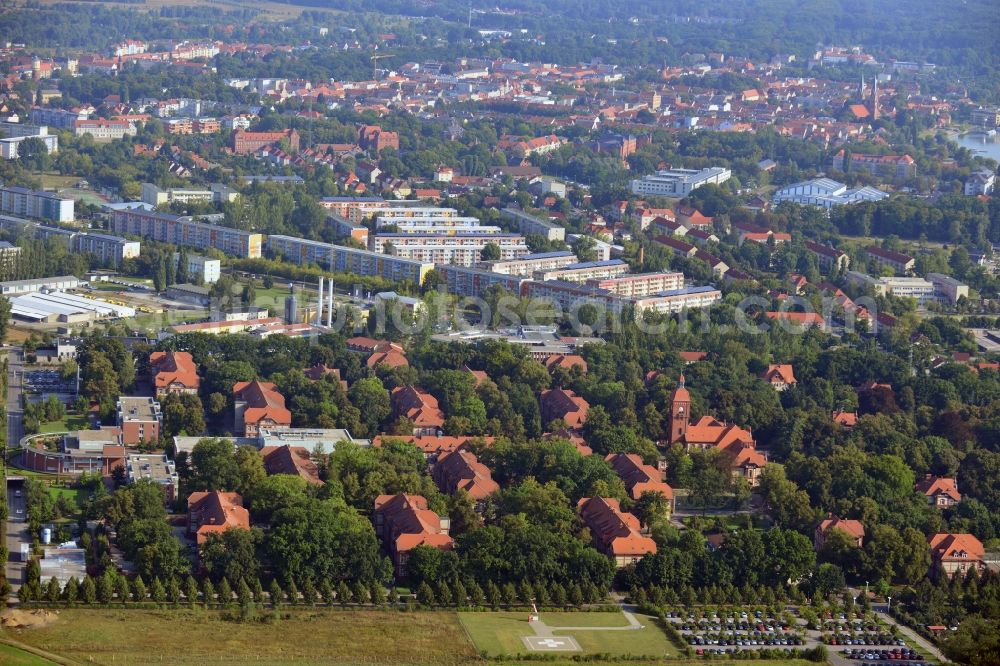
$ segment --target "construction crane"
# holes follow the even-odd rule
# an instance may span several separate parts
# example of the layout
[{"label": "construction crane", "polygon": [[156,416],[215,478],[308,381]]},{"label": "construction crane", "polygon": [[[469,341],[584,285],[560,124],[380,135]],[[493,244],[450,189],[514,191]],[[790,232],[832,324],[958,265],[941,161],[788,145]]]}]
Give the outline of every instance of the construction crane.
[{"label": "construction crane", "polygon": [[393,56],[395,54],[376,54],[370,57],[373,64],[373,80],[377,81],[377,66],[378,60]]}]

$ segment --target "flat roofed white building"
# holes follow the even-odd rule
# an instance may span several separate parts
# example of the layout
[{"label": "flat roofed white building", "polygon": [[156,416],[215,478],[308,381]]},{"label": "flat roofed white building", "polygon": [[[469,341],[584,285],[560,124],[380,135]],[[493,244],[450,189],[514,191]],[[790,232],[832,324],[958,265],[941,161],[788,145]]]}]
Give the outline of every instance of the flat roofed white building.
[{"label": "flat roofed white building", "polygon": [[712,167],[699,170],[685,169],[663,170],[631,181],[631,190],[633,194],[644,196],[684,197],[695,189],[707,184],[722,184],[731,177],[731,170],[721,167]]}]

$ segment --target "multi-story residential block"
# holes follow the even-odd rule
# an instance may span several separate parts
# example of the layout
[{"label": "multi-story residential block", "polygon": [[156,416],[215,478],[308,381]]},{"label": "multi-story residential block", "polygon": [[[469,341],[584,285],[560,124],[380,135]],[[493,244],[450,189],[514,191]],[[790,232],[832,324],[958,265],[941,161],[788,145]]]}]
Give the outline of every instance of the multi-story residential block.
[{"label": "multi-story residential block", "polygon": [[845,252],[807,239],[804,243],[806,249],[816,255],[820,268],[827,270],[847,270],[850,265],[850,258]]},{"label": "multi-story residential block", "polygon": [[482,252],[488,244],[494,244],[500,249],[500,259],[512,259],[522,257],[529,253],[524,237],[516,234],[476,234],[458,233],[451,235],[390,233],[392,234],[378,234],[370,238],[369,249],[380,254],[385,253],[393,256],[438,264],[454,264],[471,266],[482,260]]},{"label": "multi-story residential block", "polygon": [[890,250],[883,249],[877,246],[870,246],[866,248],[866,256],[880,267],[889,267],[901,274],[906,274],[914,269],[915,259],[908,255]]},{"label": "multi-story residential block", "polygon": [[842,171],[850,172],[865,171],[873,175],[903,179],[914,178],[916,174],[916,162],[908,155],[876,155],[853,153],[847,158],[845,149],[841,149],[833,158],[832,163],[833,168]]},{"label": "multi-story residential block", "polygon": [[722,184],[731,177],[731,170],[720,167],[712,167],[700,170],[682,169],[674,169],[657,171],[656,173],[632,180],[630,185],[631,191],[634,195],[645,196],[683,197],[697,188],[707,184]]},{"label": "multi-story residential block", "polygon": [[509,207],[502,209],[502,219],[508,220],[521,234],[536,234],[542,236],[549,241],[564,241],[566,237],[566,232],[565,228],[554,223],[529,214],[521,210]]},{"label": "multi-story residential block", "polygon": [[533,278],[538,281],[559,280],[567,282],[588,283],[592,280],[599,280],[615,278],[625,275],[629,270],[628,264],[619,258],[605,261],[581,262],[554,269],[534,271]]},{"label": "multi-story residential block", "polygon": [[994,128],[1000,126],[1000,107],[995,108],[985,108],[973,109],[970,114],[970,119],[972,124],[988,128]]},{"label": "multi-story residential block", "polygon": [[436,267],[438,272],[444,280],[448,293],[460,296],[478,298],[484,296],[491,287],[498,287],[508,294],[516,297],[521,294],[521,286],[524,281],[524,277],[498,273],[476,268],[452,265],[447,265]]},{"label": "multi-story residential block", "polygon": [[838,205],[848,205],[865,201],[879,201],[886,198],[888,194],[870,186],[861,187],[849,190],[846,185],[828,178],[819,178],[793,184],[777,190],[772,197],[772,202],[777,205],[782,202],[789,202],[804,205],[811,205],[828,209]]},{"label": "multi-story residential block", "polygon": [[971,174],[964,185],[964,194],[969,196],[986,195],[990,195],[995,191],[996,173],[989,169],[982,169]]},{"label": "multi-story residential block", "polygon": [[9,275],[21,254],[22,248],[7,241],[0,241],[0,274]]},{"label": "multi-story residential block", "polygon": [[76,120],[73,125],[74,135],[79,136],[89,134],[97,141],[105,141],[119,139],[129,136],[135,136],[137,132],[135,125],[128,121],[122,120],[94,119]]},{"label": "multi-story residential block", "polygon": [[159,403],[152,398],[144,397],[129,397],[121,396],[117,402],[117,426],[121,429],[123,445],[134,446],[144,442],[158,442],[162,420],[162,416]]},{"label": "multi-story residential block", "polygon": [[379,276],[388,280],[397,281],[407,280],[419,285],[423,282],[429,272],[434,269],[434,263],[341,246],[288,236],[270,235],[268,239],[268,251],[296,264],[316,264],[330,271]]},{"label": "multi-story residential block", "polygon": [[20,187],[1,187],[0,192],[0,211],[14,215],[38,218],[59,222],[68,222],[75,219],[75,203],[73,199],[61,198],[50,192],[38,191]]},{"label": "multi-story residential block", "polygon": [[539,272],[552,271],[572,265],[578,262],[576,255],[569,251],[555,251],[551,252],[529,254],[517,259],[487,262],[482,265],[493,272],[513,276],[530,277]]},{"label": "multi-story residential block", "polygon": [[383,199],[371,197],[355,197],[341,196],[339,197],[324,197],[319,200],[319,205],[328,210],[335,215],[355,223],[359,222],[362,216],[355,219],[354,211],[364,209],[366,213],[379,208],[387,208],[390,204]]},{"label": "multi-story residential block", "polygon": [[644,273],[623,275],[606,278],[588,278],[585,284],[607,290],[619,296],[627,298],[640,298],[671,291],[679,290],[684,287],[685,279],[683,274],[678,272],[671,272],[667,273]]},{"label": "multi-story residential block", "polygon": [[54,108],[42,107],[32,107],[30,114],[30,122],[34,125],[42,125],[62,129],[73,129],[76,121],[85,120],[89,117],[89,113],[85,110],[66,110]]},{"label": "multi-story residential block", "polygon": [[352,222],[347,218],[336,215],[329,215],[327,219],[333,228],[338,238],[351,238],[367,246],[369,241],[369,228],[359,223]]},{"label": "multi-story residential block", "polygon": [[192,218],[138,209],[114,210],[111,220],[111,230],[117,233],[122,233],[163,242],[203,249],[213,248],[229,255],[247,258],[257,258],[261,257],[262,234],[224,227],[204,222],[196,221]]},{"label": "multi-story residential block", "polygon": [[668,290],[653,295],[636,298],[634,302],[634,306],[637,316],[646,311],[670,314],[690,310],[708,308],[721,300],[722,296],[721,291],[710,285],[700,285]]},{"label": "multi-story residential block", "polygon": [[94,255],[103,263],[116,267],[126,259],[137,258],[140,254],[141,245],[139,241],[135,241],[112,235],[89,232],[72,234],[71,245],[74,252]]},{"label": "multi-story residential block", "polygon": [[151,183],[141,183],[141,200],[145,203],[156,206],[178,202],[184,203],[197,202],[221,202],[228,203],[234,201],[238,196],[238,191],[218,183],[212,184],[209,189],[177,188],[171,188],[164,190]]},{"label": "multi-story residential block", "polygon": [[[207,257],[195,254],[188,254],[186,270],[189,280],[203,284],[212,284],[218,281],[221,276],[221,260]],[[174,253],[173,262],[176,269],[181,256],[180,253]]]},{"label": "multi-story residential block", "polygon": [[58,136],[54,134],[49,134],[47,126],[34,125],[6,122],[0,122],[0,156],[4,159],[15,159],[19,157],[19,146],[26,138],[37,138],[43,142],[48,153],[53,154],[58,153]]}]

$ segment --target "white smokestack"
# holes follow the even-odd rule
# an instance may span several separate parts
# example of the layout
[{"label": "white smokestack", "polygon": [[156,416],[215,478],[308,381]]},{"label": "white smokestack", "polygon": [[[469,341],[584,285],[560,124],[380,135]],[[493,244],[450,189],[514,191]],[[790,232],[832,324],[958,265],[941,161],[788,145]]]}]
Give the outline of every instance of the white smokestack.
[{"label": "white smokestack", "polygon": [[318,295],[318,301],[316,319],[317,325],[322,325],[322,321],[324,293],[324,276],[319,276]]},{"label": "white smokestack", "polygon": [[328,313],[327,326],[331,329],[333,325],[334,307],[334,282],[331,277],[329,282],[328,307]]}]

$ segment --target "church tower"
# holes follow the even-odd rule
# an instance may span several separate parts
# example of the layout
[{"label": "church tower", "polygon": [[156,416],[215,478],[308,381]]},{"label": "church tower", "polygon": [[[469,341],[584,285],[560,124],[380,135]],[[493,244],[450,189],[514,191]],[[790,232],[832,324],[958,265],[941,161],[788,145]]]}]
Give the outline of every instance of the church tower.
[{"label": "church tower", "polygon": [[690,396],[685,386],[685,378],[682,373],[679,378],[678,386],[676,387],[671,396],[670,428],[669,443],[672,444],[683,439],[686,434],[690,416]]},{"label": "church tower", "polygon": [[878,120],[880,116],[880,109],[878,93],[878,80],[876,75],[873,85],[870,106],[870,110],[873,120]]},{"label": "church tower", "polygon": [[860,81],[860,86],[858,92],[858,100],[863,103],[865,99],[866,95],[866,87],[865,82],[864,73],[862,70]]}]

